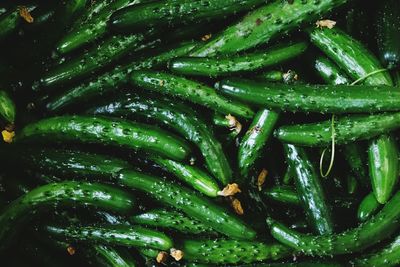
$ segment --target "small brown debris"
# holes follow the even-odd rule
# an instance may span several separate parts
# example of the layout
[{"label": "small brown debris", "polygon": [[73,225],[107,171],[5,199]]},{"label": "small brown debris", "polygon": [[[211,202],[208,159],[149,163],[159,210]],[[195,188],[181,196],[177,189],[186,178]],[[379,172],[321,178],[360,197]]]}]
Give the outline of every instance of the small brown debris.
[{"label": "small brown debris", "polygon": [[258,133],[262,131],[262,128],[259,126],[257,125],[253,127],[248,130],[248,133]]},{"label": "small brown debris", "polygon": [[202,41],[206,41],[210,39],[212,36],[212,34],[210,33],[208,34],[206,34],[203,36],[201,38]]},{"label": "small brown debris", "polygon": [[70,244],[67,248],[67,250],[68,254],[72,256],[73,255],[76,253],[76,249],[72,246]]},{"label": "small brown debris", "polygon": [[259,18],[256,19],[256,24],[257,26],[261,25],[263,21]]},{"label": "small brown debris", "polygon": [[168,253],[164,251],[160,251],[157,256],[156,259],[157,263],[165,263],[168,257]]},{"label": "small brown debris", "polygon": [[8,124],[5,126],[5,130],[7,130],[9,132],[13,132],[15,129],[15,125],[11,123],[12,124]]},{"label": "small brown debris", "polygon": [[218,192],[218,195],[221,196],[227,197],[228,196],[232,196],[236,194],[237,193],[241,192],[241,191],[237,183],[232,183],[234,184],[228,184],[223,190]]},{"label": "small brown debris", "polygon": [[233,197],[231,197],[231,204],[235,212],[239,215],[243,215],[244,213],[244,211],[242,207],[241,202],[237,199]]},{"label": "small brown debris", "polygon": [[298,79],[298,75],[295,71],[289,70],[287,72],[283,74],[283,80],[287,83],[289,83],[293,81],[297,81]]},{"label": "small brown debris", "polygon": [[267,174],[268,176],[268,172],[267,170],[263,168],[259,174],[258,177],[257,182],[258,190],[261,191],[263,185],[265,182]]},{"label": "small brown debris", "polygon": [[238,134],[241,132],[242,128],[242,126],[240,122],[235,117],[230,114],[229,114],[224,117],[228,120],[228,124],[231,131],[236,131],[237,135]]},{"label": "small brown debris", "polygon": [[159,83],[160,86],[164,86],[165,82],[164,80],[160,80]]},{"label": "small brown debris", "polygon": [[318,28],[322,28],[327,27],[325,28],[331,29],[336,25],[336,21],[331,20],[327,19],[325,20],[319,20],[315,23]]},{"label": "small brown debris", "polygon": [[171,258],[172,256],[176,261],[180,261],[183,257],[184,256],[184,252],[180,250],[173,248],[171,248],[170,251]]},{"label": "small brown debris", "polygon": [[22,18],[27,22],[29,23],[33,23],[34,20],[29,11],[25,6],[20,6],[19,9],[19,13]]},{"label": "small brown debris", "polygon": [[13,139],[15,136],[15,132],[13,131],[4,130],[1,132],[4,142],[8,143],[12,143]]}]

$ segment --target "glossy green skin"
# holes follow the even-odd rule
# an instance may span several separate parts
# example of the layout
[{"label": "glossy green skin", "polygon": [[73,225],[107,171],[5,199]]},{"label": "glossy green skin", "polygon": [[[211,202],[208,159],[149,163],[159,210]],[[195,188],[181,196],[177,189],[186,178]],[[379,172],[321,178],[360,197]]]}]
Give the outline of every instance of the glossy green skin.
[{"label": "glossy green skin", "polygon": [[249,49],[261,44],[264,44],[273,38],[297,28],[305,22],[313,22],[318,19],[324,14],[335,8],[350,1],[347,0],[320,0],[317,5],[314,1],[295,0],[288,2],[275,1],[262,6],[245,16],[242,20],[226,29],[221,33],[207,43],[202,47],[192,53],[191,55],[201,57],[208,56],[212,56],[216,54],[232,54]]},{"label": "glossy green skin", "polygon": [[[19,13],[19,8],[15,7],[0,16],[0,39],[2,39],[16,30],[23,19],[21,17]],[[25,6],[28,10],[29,12],[33,11],[36,7],[35,5],[28,5],[30,6]]]},{"label": "glossy green skin", "polygon": [[65,54],[70,52],[76,49],[92,42],[104,35],[107,31],[107,22],[112,13],[121,8],[125,7],[131,3],[133,4],[136,2],[142,2],[137,0],[136,1],[128,0],[119,0],[111,1],[106,0],[102,1],[96,1],[95,4],[96,5],[90,13],[86,14],[86,21],[80,21],[79,26],[75,26],[68,34],[64,36],[62,40],[57,44],[56,48],[57,52],[61,54]]},{"label": "glossy green skin", "polygon": [[[335,120],[335,144],[337,145],[344,144],[358,140],[365,140],[393,130],[400,127],[400,113],[380,113],[382,114],[370,115],[356,115],[346,116]],[[275,137],[286,143],[291,143],[304,146],[325,146],[331,144],[332,140],[331,135],[331,120],[325,122],[285,126],[281,127],[274,132]]]},{"label": "glossy green skin", "polygon": [[87,257],[89,262],[91,262],[95,266],[102,267],[100,266],[109,267],[135,267],[136,263],[135,259],[129,254],[131,253],[120,248],[119,249],[101,244],[97,244],[90,247],[84,251]]},{"label": "glossy green skin", "polygon": [[291,170],[289,166],[287,166],[287,168],[283,176],[282,180],[283,184],[287,185],[291,184],[291,183],[293,179],[292,179],[294,175],[293,171]]},{"label": "glossy green skin", "polygon": [[[88,243],[88,244],[79,243],[74,240],[67,240],[63,238],[59,240],[47,234],[41,228],[40,231],[34,233],[37,239],[48,246],[61,252],[69,258],[74,258],[68,253],[67,248],[72,245],[77,251],[77,255],[74,257],[85,258],[91,266],[102,266],[106,267],[113,266],[127,266],[135,266],[135,260],[132,253],[125,248],[109,246],[103,243],[95,244]],[[72,223],[77,223],[77,217],[67,217],[72,213],[66,212],[66,220]],[[119,224],[119,222],[109,222],[113,224]],[[118,216],[114,212],[111,216]],[[106,211],[95,211],[97,213]],[[101,221],[97,221],[97,223],[104,223]],[[53,267],[57,265],[51,265],[48,267]],[[122,217],[126,220],[126,216]],[[48,249],[46,254],[49,254]],[[64,217],[65,213],[63,213]]]},{"label": "glossy green skin", "polygon": [[87,2],[87,0],[73,0],[68,2],[67,2],[66,6],[69,14],[76,14],[80,15],[80,14],[83,10],[84,9]]},{"label": "glossy green skin", "polygon": [[189,57],[179,58],[172,60],[169,65],[170,70],[176,73],[186,75],[199,76],[214,77],[231,75],[244,72],[249,72],[254,71],[279,64],[296,57],[304,53],[308,45],[304,42],[298,42],[298,43],[282,45],[271,48],[261,52],[257,52],[233,57],[214,58]]},{"label": "glossy green skin", "polygon": [[373,191],[376,198],[379,203],[384,204],[389,200],[397,184],[399,176],[399,153],[396,140],[390,135],[383,135],[376,139],[372,140],[368,148],[369,168]]},{"label": "glossy green skin", "polygon": [[310,85],[304,84],[292,85],[273,83],[264,83],[241,79],[232,78],[224,80],[219,83],[219,91],[228,97],[253,104],[265,108],[275,108],[286,111],[301,112],[335,113],[335,114],[348,113],[370,113],[388,111],[400,111],[400,90],[395,90],[394,87],[382,85],[371,86],[367,85],[356,85],[352,86],[346,85]]},{"label": "glossy green skin", "polygon": [[198,168],[194,166],[192,166],[168,159],[166,159],[159,157],[152,157],[152,160],[172,174],[192,187],[198,191],[209,197],[217,197],[220,190],[218,184],[210,175]]},{"label": "glossy green skin", "polygon": [[15,154],[13,161],[18,159],[25,166],[35,169],[38,172],[61,177],[86,178],[90,177],[103,178],[108,178],[123,169],[132,167],[129,163],[123,160],[113,157],[100,154],[89,153],[80,151],[53,149],[28,149],[24,148],[23,153],[21,150],[13,149]]},{"label": "glossy green skin", "polygon": [[156,258],[160,251],[154,249],[148,248],[139,248],[138,250],[141,255],[148,258],[156,259]]},{"label": "glossy green skin", "polygon": [[376,32],[380,58],[384,66],[390,69],[393,69],[398,67],[400,63],[400,26],[399,22],[400,18],[400,12],[397,6],[398,1],[394,0],[383,1],[376,17],[377,21],[376,22],[377,29]]},{"label": "glossy green skin", "polygon": [[284,78],[283,79],[284,74],[282,71],[278,70],[272,70],[264,72],[256,77],[258,78],[256,79],[263,80],[270,82],[283,82]]},{"label": "glossy green skin", "polygon": [[214,125],[220,127],[227,128],[228,130],[231,126],[229,122],[229,119],[226,118],[226,116],[220,113],[215,113],[212,118],[213,122]]},{"label": "glossy green skin", "polygon": [[[89,112],[93,114],[109,115],[123,117],[139,116],[166,126],[178,133],[187,140],[194,143],[200,150],[205,160],[207,168],[215,178],[225,185],[231,181],[232,177],[232,172],[230,166],[220,143],[214,136],[209,126],[189,107],[180,103],[175,103],[167,99],[156,99],[148,98],[138,95],[127,94],[102,106],[98,106]],[[216,189],[217,185],[210,180],[204,177],[202,188],[209,193],[214,194],[212,188]],[[201,181],[196,178],[197,182],[186,176],[178,175],[182,178],[186,177],[190,179],[192,186]],[[177,172],[178,166],[173,167]],[[168,165],[172,167],[171,163]],[[182,170],[178,172],[182,173]]]},{"label": "glossy green skin", "polygon": [[48,72],[40,81],[40,85],[37,89],[44,87],[53,87],[65,83],[79,80],[101,70],[101,69],[123,57],[141,50],[142,49],[151,47],[159,41],[156,41],[145,42],[146,36],[151,33],[147,32],[148,33],[141,33],[123,36],[114,36],[110,37],[97,46],[79,56],[65,62]]},{"label": "glossy green skin", "polygon": [[301,205],[301,200],[298,195],[296,191],[292,188],[288,186],[275,186],[270,189],[265,191],[264,194],[266,197],[270,199],[281,203],[294,205],[298,206]]},{"label": "glossy green skin", "polygon": [[69,142],[73,142],[93,144],[110,145],[153,153],[176,160],[183,160],[190,154],[190,147],[184,140],[154,126],[126,121],[120,119],[89,116],[60,116],[42,120],[28,125],[20,131],[16,141],[23,142],[35,141],[48,142],[56,142],[60,143]]},{"label": "glossy green skin", "polygon": [[[310,38],[312,43],[318,47],[340,67],[344,71],[346,71],[349,76],[355,80],[365,76],[372,72],[382,68],[377,58],[370,52],[359,42],[336,27],[332,29],[325,28],[321,29],[317,29],[317,28],[310,32]],[[363,84],[376,85],[393,85],[390,76],[387,72],[381,72],[373,75],[364,80]]]},{"label": "glossy green skin", "polygon": [[217,1],[205,0],[201,1],[185,0],[180,0],[179,2],[172,0],[165,0],[161,1],[157,1],[135,6],[130,6],[114,13],[110,19],[110,25],[115,29],[132,31],[150,27],[189,23],[195,21],[197,24],[203,20],[208,20],[221,17],[251,9],[256,6],[264,2],[263,0],[233,0]]},{"label": "glossy green skin", "polygon": [[225,25],[223,22],[225,18],[219,18],[210,20],[202,21],[198,23],[192,23],[187,25],[183,25],[179,27],[173,29],[173,31],[164,36],[163,35],[164,40],[168,43],[177,43],[178,41],[191,40],[195,40],[200,42],[198,47],[204,43],[203,38],[208,34],[221,30]]},{"label": "glossy green skin", "polygon": [[211,240],[207,239],[199,240],[184,240],[179,248],[184,252],[184,258],[189,261],[193,261],[201,263],[216,264],[251,263],[266,260],[277,260],[291,255],[291,250],[287,248],[287,247],[277,243],[270,243],[270,244],[257,241],[244,241],[240,240],[218,239]]},{"label": "glossy green skin", "polygon": [[224,115],[220,113],[214,113],[212,116],[212,122],[216,131],[221,130],[222,130],[222,134],[221,132],[217,137],[221,142],[222,145],[224,146],[230,147],[233,141],[237,138],[240,133],[241,129],[240,128],[240,132],[235,126],[231,125],[231,120],[226,118],[226,115]]},{"label": "glossy green skin", "polygon": [[238,217],[228,212],[223,208],[213,203],[206,197],[177,184],[155,177],[150,176],[133,171],[125,170],[120,172],[117,178],[120,184],[127,186],[129,188],[136,189],[144,192],[151,197],[166,205],[181,211],[187,215],[201,222],[206,226],[213,228],[215,230],[232,238],[245,239],[254,239],[256,235],[255,231],[242,222]]},{"label": "glossy green skin", "polygon": [[164,64],[169,60],[175,57],[185,55],[197,46],[197,42],[185,42],[166,50],[166,51],[151,57],[138,61],[137,61],[125,66],[116,66],[114,69],[75,86],[66,92],[50,100],[46,105],[46,109],[51,112],[57,112],[72,104],[86,101],[96,96],[104,95],[129,82],[128,75],[134,70],[145,69],[149,69],[154,67],[158,67]]},{"label": "glossy green skin", "polygon": [[328,84],[350,84],[351,82],[348,78],[348,77],[344,75],[337,65],[329,59],[325,57],[321,56],[319,56],[319,57],[315,59],[314,66],[316,70],[323,80]]},{"label": "glossy green skin", "polygon": [[[337,85],[340,84],[350,84],[351,82],[346,75],[344,75],[337,65],[329,59],[325,57],[319,56],[315,61],[315,68],[319,74],[327,84]],[[350,143],[343,147],[343,154],[346,160],[350,166],[352,171],[355,176],[365,185],[369,183],[367,175],[365,170],[364,165],[362,158],[363,152],[358,144]]]},{"label": "glossy green skin", "polygon": [[[371,53],[360,43],[345,33],[336,28],[329,30],[314,30],[310,35],[311,41],[329,56],[344,70],[354,79],[358,79],[376,70],[382,69],[378,59]],[[376,183],[378,178],[388,175],[387,169],[382,169],[382,166],[387,165],[387,159],[383,157],[371,157],[370,155],[369,160],[370,172],[372,176],[373,186],[378,202],[385,203],[390,196],[391,190],[390,185],[380,183]],[[375,85],[394,85],[388,72],[381,72],[371,76],[364,81],[364,84]],[[385,136],[381,136],[370,144],[369,151],[374,150],[377,155],[386,153],[384,151],[377,150],[388,148],[392,145],[390,141]],[[381,148],[372,147],[374,142],[379,143]],[[391,180],[394,181],[398,178],[393,179],[392,173],[389,179],[383,179],[387,181]],[[368,94],[368,92],[363,93]]]},{"label": "glossy green skin", "polygon": [[[350,76],[354,79],[359,79],[372,72],[377,70],[382,69],[378,61],[373,54],[368,51],[361,43],[355,40],[350,36],[335,27],[334,29],[316,29],[310,33],[311,41],[317,46],[326,54],[332,58]],[[373,157],[369,156],[370,173],[372,173],[372,178],[374,190],[379,202],[384,203],[389,197],[392,191],[393,185],[389,185],[381,181],[384,180],[387,182],[392,183],[396,181],[397,177],[393,179],[393,173],[386,179],[379,179],[388,175],[387,169],[381,167],[387,164],[387,159],[379,156]],[[393,85],[389,73],[385,72],[381,72],[368,77],[363,84],[376,85]],[[387,151],[385,149],[392,145],[386,137],[382,136],[373,142],[380,143],[380,147],[370,147],[369,151],[375,151],[375,155],[383,154]],[[368,92],[363,93],[368,94]],[[378,150],[383,149],[383,151]]]},{"label": "glossy green skin", "polygon": [[128,219],[131,223],[136,224],[158,228],[169,229],[186,234],[206,234],[215,233],[213,229],[203,224],[197,220],[191,218],[180,212],[172,210],[159,209],[155,209],[142,214],[132,216]]},{"label": "glossy green skin", "polygon": [[60,18],[56,18],[60,20],[61,17],[61,19],[60,24],[64,26],[65,29],[73,20],[74,20],[81,15],[85,8],[87,0],[71,0],[73,1],[68,1],[63,4],[62,11],[60,15]]},{"label": "glossy green skin", "polygon": [[181,77],[162,72],[146,71],[134,71],[130,77],[131,84],[151,91],[183,99],[209,108],[224,114],[230,114],[245,118],[252,118],[255,114],[247,105],[227,99],[225,97],[218,95],[214,89],[197,82]]},{"label": "glossy green skin", "polygon": [[239,147],[238,154],[238,164],[240,172],[242,179],[247,179],[250,170],[254,165],[257,159],[260,157],[267,142],[271,136],[279,117],[279,113],[275,111],[266,109],[263,109],[257,112],[248,130],[243,137]]},{"label": "glossy green skin", "polygon": [[349,194],[353,194],[357,191],[358,187],[358,183],[356,179],[353,175],[347,175],[346,178],[346,185],[347,193]]},{"label": "glossy green skin", "polygon": [[52,225],[46,226],[46,231],[52,236],[73,241],[82,241],[94,243],[103,243],[115,246],[142,247],[146,247],[164,250],[172,249],[173,241],[163,233],[137,226],[123,225],[88,226],[75,226],[67,227]]},{"label": "glossy green skin", "polygon": [[345,159],[349,165],[353,174],[357,177],[358,180],[363,186],[368,187],[370,184],[370,180],[367,174],[367,172],[365,166],[364,157],[363,157],[365,153],[364,149],[359,145],[355,143],[348,143],[342,147],[343,153],[342,153]]},{"label": "glossy green skin", "polygon": [[[81,177],[81,178],[94,177],[102,179],[108,178],[123,169],[132,167],[127,162],[119,159],[103,155],[76,151],[43,149],[39,150],[31,149],[33,150],[25,149],[23,154],[19,149],[12,149],[6,152],[9,157],[12,152],[12,157],[19,160],[23,164],[38,171],[60,177],[66,176]],[[207,195],[215,197],[219,191],[219,187],[208,174],[194,167],[166,159],[158,158],[153,157],[156,162],[173,173],[179,178],[193,185],[193,187]],[[20,187],[20,184],[15,184],[14,187],[18,187],[18,191],[29,191],[30,188]],[[8,189],[8,191],[16,191]]]},{"label": "glossy green skin", "polygon": [[313,228],[315,232],[321,235],[333,233],[333,225],[329,208],[326,202],[325,194],[324,194],[320,179],[316,172],[311,162],[303,149],[290,144],[284,144],[284,149],[289,166],[294,173],[294,178],[296,186],[296,191],[297,191],[308,221]]},{"label": "glossy green skin", "polygon": [[270,228],[272,236],[284,244],[306,255],[315,256],[330,256],[344,254],[348,254],[358,252],[370,247],[393,234],[399,228],[400,210],[398,206],[400,199],[400,192],[397,192],[378,214],[366,222],[357,227],[338,234],[315,236],[300,233],[290,229],[283,225],[277,222],[269,221]]},{"label": "glossy green skin", "polygon": [[54,183],[35,188],[31,191],[15,200],[6,207],[2,212],[0,216],[0,250],[5,249],[11,240],[15,240],[18,229],[36,213],[41,208],[63,206],[86,206],[113,211],[113,212],[126,213],[132,210],[134,205],[134,200],[132,196],[124,191],[111,186],[94,183],[67,181],[69,182]]},{"label": "glossy green skin", "polygon": [[[79,34],[83,34],[83,32],[80,32],[80,28],[84,27],[94,20],[100,15],[97,15],[108,6],[112,0],[98,0],[100,1],[90,2],[85,9],[82,15],[74,21],[69,30],[57,44],[56,49],[57,52],[62,54],[67,53],[73,50],[78,47],[74,47],[72,40],[76,39],[72,36],[76,33],[79,40]],[[77,44],[79,48],[79,43],[77,43]]]},{"label": "glossy green skin", "polygon": [[352,266],[376,267],[384,266],[387,267],[397,267],[400,263],[400,236],[397,236],[389,245],[382,249],[366,255],[363,255],[355,260],[351,261]]},{"label": "glossy green skin", "polygon": [[3,120],[8,123],[14,123],[16,114],[16,108],[14,103],[12,100],[5,91],[1,90],[0,91],[0,119]]},{"label": "glossy green skin", "polygon": [[381,208],[381,204],[377,201],[373,193],[372,192],[366,196],[361,202],[358,208],[357,215],[359,221],[363,222],[370,218]]},{"label": "glossy green skin", "polygon": [[[281,186],[275,186],[268,190],[264,190],[263,194],[266,198],[285,204],[289,204],[295,206],[302,206],[301,200],[294,187],[283,185]],[[329,204],[330,207],[339,208],[349,208],[355,202],[353,198],[337,197],[339,198],[332,199]],[[300,225],[305,226],[301,228],[307,228],[308,225],[306,221],[302,221],[295,224],[291,225],[291,228],[295,229],[300,227]]]},{"label": "glossy green skin", "polygon": [[292,70],[288,70],[288,71],[284,73],[283,71],[277,70],[269,70],[271,71],[266,71],[262,73],[259,75],[255,76],[255,80],[265,82],[278,82],[287,84],[291,84],[302,83],[302,81],[298,79],[298,76],[296,72]]}]

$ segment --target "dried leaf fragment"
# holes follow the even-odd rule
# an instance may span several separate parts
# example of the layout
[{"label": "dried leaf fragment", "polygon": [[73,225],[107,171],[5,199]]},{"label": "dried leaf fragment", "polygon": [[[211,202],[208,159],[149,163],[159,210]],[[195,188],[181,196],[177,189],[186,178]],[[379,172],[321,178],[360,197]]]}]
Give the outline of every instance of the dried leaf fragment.
[{"label": "dried leaf fragment", "polygon": [[218,192],[219,197],[220,196],[224,196],[224,197],[228,196],[232,196],[236,194],[237,193],[241,192],[241,191],[237,183],[232,183],[234,184],[229,184],[222,190]]},{"label": "dried leaf fragment", "polygon": [[228,124],[231,131],[236,131],[237,135],[238,134],[241,132],[242,126],[240,122],[235,117],[230,114],[229,114],[224,117],[228,120]]},{"label": "dried leaf fragment", "polygon": [[156,259],[157,263],[165,263],[168,257],[168,253],[164,251],[160,251],[157,256]]},{"label": "dried leaf fragment", "polygon": [[316,26],[319,28],[323,28],[325,27],[329,29],[331,29],[336,25],[336,21],[331,20],[327,19],[325,20],[319,20],[316,22]]},{"label": "dried leaf fragment", "polygon": [[29,11],[25,6],[20,6],[19,9],[19,13],[22,18],[27,22],[29,23],[33,23],[34,20]]},{"label": "dried leaf fragment", "polygon": [[201,38],[202,41],[206,41],[210,39],[212,36],[212,34],[210,33],[208,34],[206,34],[203,36]]},{"label": "dried leaf fragment", "polygon": [[243,215],[244,213],[244,211],[242,207],[241,202],[237,199],[233,197],[231,197],[231,205],[235,212],[239,215]]},{"label": "dried leaf fragment", "polygon": [[13,139],[15,136],[15,132],[13,131],[4,130],[0,133],[2,133],[2,135],[4,142],[8,143],[12,143]]},{"label": "dried leaf fragment", "polygon": [[268,176],[268,171],[266,169],[262,169],[262,170],[258,176],[257,181],[258,190],[261,191],[263,185],[265,182],[267,174]]},{"label": "dried leaf fragment", "polygon": [[72,256],[73,255],[76,253],[76,249],[72,246],[71,245],[67,247],[67,250],[68,254]]},{"label": "dried leaf fragment", "polygon": [[289,70],[287,72],[283,74],[283,79],[285,83],[291,83],[298,80],[298,75],[295,71]]},{"label": "dried leaf fragment", "polygon": [[176,261],[180,261],[183,257],[184,256],[184,252],[180,250],[173,248],[171,248],[170,251],[171,258],[172,256]]}]

